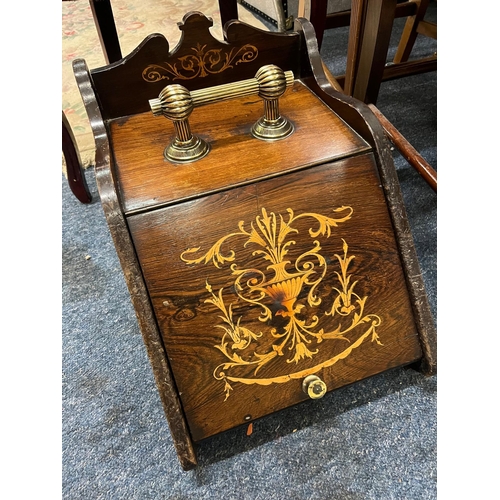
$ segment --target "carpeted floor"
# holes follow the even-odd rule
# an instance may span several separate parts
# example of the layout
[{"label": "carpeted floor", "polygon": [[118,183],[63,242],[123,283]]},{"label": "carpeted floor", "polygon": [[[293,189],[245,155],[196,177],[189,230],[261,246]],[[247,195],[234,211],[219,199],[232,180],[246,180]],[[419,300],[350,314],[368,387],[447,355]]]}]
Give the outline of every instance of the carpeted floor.
[{"label": "carpeted floor", "polygon": [[[397,369],[328,394],[323,399],[302,404],[256,422],[251,436],[246,436],[246,428],[236,429],[201,443],[198,450],[199,468],[185,473],[179,466],[129,296],[98,197],[92,168],[85,173],[95,201],[84,206],[73,196],[62,175],[63,302],[62,306],[63,344],[62,496],[66,500],[122,499],[126,500],[187,499],[283,500],[294,499],[342,500],[433,499],[437,497],[436,435],[437,377],[426,378],[410,369]],[[382,84],[378,106],[436,169],[437,165],[436,128],[436,73],[430,73]],[[436,195],[395,150],[394,157],[432,311],[437,316],[436,276]],[[326,32],[322,54],[330,69],[339,75],[345,60],[346,30],[340,29]],[[416,49],[416,53],[436,50],[431,42],[422,42]],[[397,21],[394,38],[402,27]],[[435,10],[435,3],[431,1],[431,15]]]}]

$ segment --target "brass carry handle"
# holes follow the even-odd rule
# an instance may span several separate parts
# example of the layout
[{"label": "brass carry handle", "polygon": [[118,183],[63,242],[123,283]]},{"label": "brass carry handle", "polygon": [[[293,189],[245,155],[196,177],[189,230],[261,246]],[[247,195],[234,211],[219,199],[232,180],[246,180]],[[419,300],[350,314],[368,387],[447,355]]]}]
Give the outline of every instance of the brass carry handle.
[{"label": "brass carry handle", "polygon": [[164,151],[165,158],[175,163],[193,162],[207,155],[211,147],[206,141],[192,134],[188,119],[194,107],[244,96],[259,95],[264,101],[264,114],[252,127],[251,132],[254,137],[263,140],[277,140],[287,138],[294,130],[293,124],[279,114],[279,97],[294,83],[294,76],[292,71],[284,71],[274,65],[266,65],[259,69],[254,78],[207,88],[191,91],[178,84],[172,84],[165,87],[160,93],[158,98],[148,100],[154,116],[164,116],[173,121],[176,136]]}]

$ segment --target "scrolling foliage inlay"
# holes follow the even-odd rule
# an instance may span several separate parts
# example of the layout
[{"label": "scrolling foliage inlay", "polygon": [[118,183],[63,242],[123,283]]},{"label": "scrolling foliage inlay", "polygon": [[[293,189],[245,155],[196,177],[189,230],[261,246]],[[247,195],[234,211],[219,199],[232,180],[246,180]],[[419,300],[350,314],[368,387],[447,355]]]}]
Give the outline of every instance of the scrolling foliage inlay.
[{"label": "scrolling foliage inlay", "polygon": [[[219,269],[229,262],[234,280],[231,288],[214,290],[207,279],[206,288],[209,295],[205,302],[213,305],[219,312],[220,323],[215,326],[223,331],[220,343],[214,346],[228,359],[216,367],[213,373],[215,379],[223,381],[227,400],[235,383],[268,385],[274,383],[283,383],[310,375],[347,357],[368,338],[381,345],[376,329],[382,322],[378,315],[364,312],[368,296],[361,297],[354,291],[357,284],[348,268],[356,256],[350,255],[347,242],[342,238],[342,250],[330,262],[320,252],[319,236],[330,238],[333,228],[353,217],[353,209],[346,205],[333,210],[339,217],[329,217],[314,213],[296,214],[288,207],[288,220],[262,209],[262,215],[256,217],[247,231],[244,220],[239,222],[237,231],[222,237],[203,255],[195,257],[201,248],[189,248],[179,256],[187,264],[212,264]],[[297,242],[289,237],[300,232],[291,225],[300,218],[312,218],[320,225],[315,229],[309,227],[309,235],[313,240],[310,248],[291,261],[289,251]],[[233,305],[239,302],[249,304],[260,312],[259,319],[262,323],[269,323],[278,316],[282,318],[281,327],[271,326],[268,331],[254,331],[244,326],[245,318],[234,314]],[[224,253],[221,246],[233,238],[244,238],[244,247],[256,248],[251,255],[262,259],[262,269],[238,265],[236,251],[232,249]],[[331,266],[335,266],[334,275],[337,286],[332,287],[331,302],[321,312],[304,319],[303,311],[320,305],[322,301],[317,289]],[[312,360],[320,350],[319,345],[324,341],[347,343],[332,357],[313,366],[300,366],[308,359]],[[262,368],[278,356],[287,361],[282,375],[268,377],[258,376]],[[335,328],[325,328],[321,325],[325,317],[336,318]],[[227,298],[231,293],[236,300],[231,301]],[[241,368],[245,368],[246,375],[241,375]]]},{"label": "scrolling foliage inlay", "polygon": [[200,77],[205,77],[211,74],[218,74],[238,64],[250,62],[256,59],[258,55],[258,50],[254,45],[247,44],[239,48],[232,48],[228,51],[221,48],[212,48],[207,50],[207,45],[202,45],[199,43],[194,47],[190,47],[194,54],[189,54],[178,58],[177,62],[171,63],[166,62],[162,65],[153,64],[148,66],[143,70],[142,77],[146,82],[157,82],[161,80],[189,80]]}]

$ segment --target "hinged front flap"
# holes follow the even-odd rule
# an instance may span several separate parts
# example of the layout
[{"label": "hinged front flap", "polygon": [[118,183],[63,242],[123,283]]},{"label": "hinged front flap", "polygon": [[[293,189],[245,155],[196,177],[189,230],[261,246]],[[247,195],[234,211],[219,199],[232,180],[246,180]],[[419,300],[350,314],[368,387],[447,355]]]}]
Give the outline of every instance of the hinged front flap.
[{"label": "hinged front flap", "polygon": [[193,439],[198,440],[307,399],[301,385],[305,377],[315,373],[332,390],[388,369],[418,360],[422,355],[394,233],[372,153],[311,168],[129,218],[129,224]]}]

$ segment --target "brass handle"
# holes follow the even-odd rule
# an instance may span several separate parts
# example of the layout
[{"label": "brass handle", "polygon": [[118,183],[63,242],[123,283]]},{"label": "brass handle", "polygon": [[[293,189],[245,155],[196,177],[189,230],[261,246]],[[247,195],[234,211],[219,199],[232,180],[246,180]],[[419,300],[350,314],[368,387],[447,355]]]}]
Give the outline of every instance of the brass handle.
[{"label": "brass handle", "polygon": [[285,72],[275,65],[267,65],[260,68],[254,78],[237,82],[191,91],[178,84],[167,85],[160,93],[158,98],[148,100],[154,116],[164,116],[173,121],[176,136],[165,150],[164,154],[167,159],[176,163],[190,162],[198,160],[208,154],[210,147],[204,140],[191,134],[188,118],[195,107],[238,97],[257,95],[264,99],[264,115],[253,125],[251,132],[254,137],[264,140],[278,140],[289,136],[294,130],[293,124],[279,114],[279,97],[284,94],[287,88],[293,85],[294,77],[292,70]]},{"label": "brass handle", "polygon": [[303,391],[312,399],[320,399],[325,395],[327,391],[327,387],[325,383],[318,376],[314,375],[309,375],[303,380],[302,387]]}]

